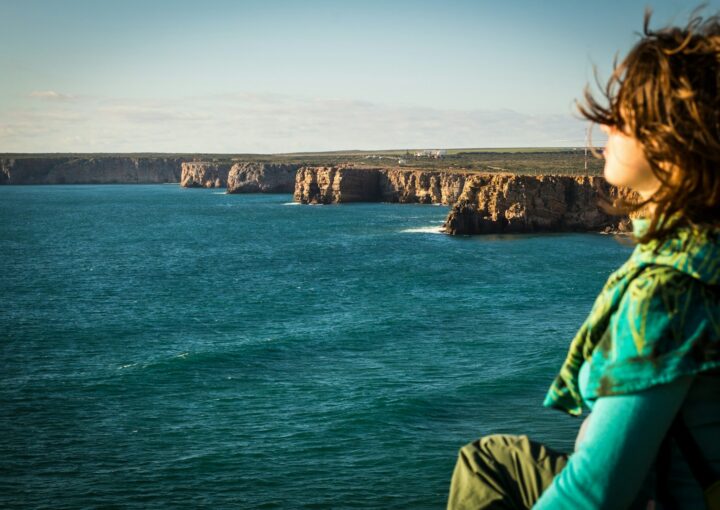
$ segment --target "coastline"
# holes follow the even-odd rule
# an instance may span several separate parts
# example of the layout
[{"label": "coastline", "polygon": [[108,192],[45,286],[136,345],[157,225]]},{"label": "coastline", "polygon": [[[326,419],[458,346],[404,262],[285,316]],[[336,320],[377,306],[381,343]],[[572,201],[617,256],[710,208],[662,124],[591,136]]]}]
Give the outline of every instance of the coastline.
[{"label": "coastline", "polygon": [[[86,155],[59,155],[44,157],[25,155],[0,156],[0,184],[171,184],[189,187],[224,189],[226,193],[292,193],[294,202],[315,205],[357,202],[380,202],[448,205],[451,209],[442,227],[444,233],[451,235],[470,235],[494,233],[523,233],[579,231],[621,235],[627,228],[628,218],[609,216],[598,207],[600,196],[629,197],[629,192],[608,185],[601,176],[542,172],[543,166],[558,167],[558,160],[572,162],[577,155],[569,153],[479,153],[468,156],[464,154],[441,161],[419,160],[410,165],[400,165],[392,158],[372,166],[367,163],[367,157],[331,155],[298,155],[238,157],[205,157],[174,155]],[[496,163],[476,171],[469,162],[477,161]],[[502,166],[497,165],[498,158],[507,162]],[[465,163],[464,169],[454,166],[461,162]],[[514,164],[518,171],[506,171]]]}]

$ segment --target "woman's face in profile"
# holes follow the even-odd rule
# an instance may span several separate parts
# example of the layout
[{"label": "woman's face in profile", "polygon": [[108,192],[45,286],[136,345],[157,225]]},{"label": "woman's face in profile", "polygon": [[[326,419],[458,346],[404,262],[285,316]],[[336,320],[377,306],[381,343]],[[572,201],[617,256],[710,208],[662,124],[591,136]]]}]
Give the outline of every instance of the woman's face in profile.
[{"label": "woman's face in profile", "polygon": [[661,184],[652,172],[642,146],[636,139],[611,126],[601,125],[601,130],[609,136],[604,153],[605,162],[604,171],[604,176],[608,183],[617,186],[628,187],[639,193],[645,198],[649,197]]}]

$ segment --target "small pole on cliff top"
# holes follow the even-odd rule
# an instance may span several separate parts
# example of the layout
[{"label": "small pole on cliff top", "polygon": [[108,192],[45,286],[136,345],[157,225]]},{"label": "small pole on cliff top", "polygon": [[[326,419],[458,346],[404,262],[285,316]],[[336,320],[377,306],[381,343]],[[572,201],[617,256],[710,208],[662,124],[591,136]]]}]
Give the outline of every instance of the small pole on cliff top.
[{"label": "small pole on cliff top", "polygon": [[585,139],[584,160],[584,165],[585,175],[589,174],[588,173],[588,156],[589,134],[589,127],[586,127],[585,132]]}]

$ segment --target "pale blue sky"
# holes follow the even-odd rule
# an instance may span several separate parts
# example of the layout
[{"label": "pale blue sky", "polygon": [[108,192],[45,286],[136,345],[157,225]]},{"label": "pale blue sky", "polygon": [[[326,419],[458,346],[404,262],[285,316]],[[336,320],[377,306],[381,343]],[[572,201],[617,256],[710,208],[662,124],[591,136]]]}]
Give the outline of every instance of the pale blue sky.
[{"label": "pale blue sky", "polygon": [[[573,101],[592,77],[593,61],[606,77],[615,52],[625,53],[637,38],[645,5],[654,8],[654,27],[671,22],[683,23],[695,4],[680,0],[583,2],[579,1],[312,1],[219,1],[0,0],[0,151],[159,152],[267,152],[434,147],[571,146],[583,144],[583,122],[573,118]],[[707,14],[720,6],[720,0],[708,3]]]}]

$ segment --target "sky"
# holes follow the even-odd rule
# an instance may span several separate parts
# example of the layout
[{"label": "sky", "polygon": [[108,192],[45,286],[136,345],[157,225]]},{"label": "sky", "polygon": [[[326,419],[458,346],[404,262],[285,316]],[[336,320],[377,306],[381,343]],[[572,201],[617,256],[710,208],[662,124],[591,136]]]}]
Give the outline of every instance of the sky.
[{"label": "sky", "polygon": [[[680,0],[591,2],[579,0],[432,1],[418,0],[233,0],[0,0],[0,152],[88,152],[277,153],[311,151],[494,147],[583,147],[587,123],[579,118],[574,105],[586,85],[593,83],[593,67],[606,80],[616,54],[621,58],[639,38],[645,6],[653,8],[651,27],[685,23],[696,3]],[[706,15],[720,9],[720,0],[707,2]],[[598,131],[594,130],[593,143],[603,143]]]}]

